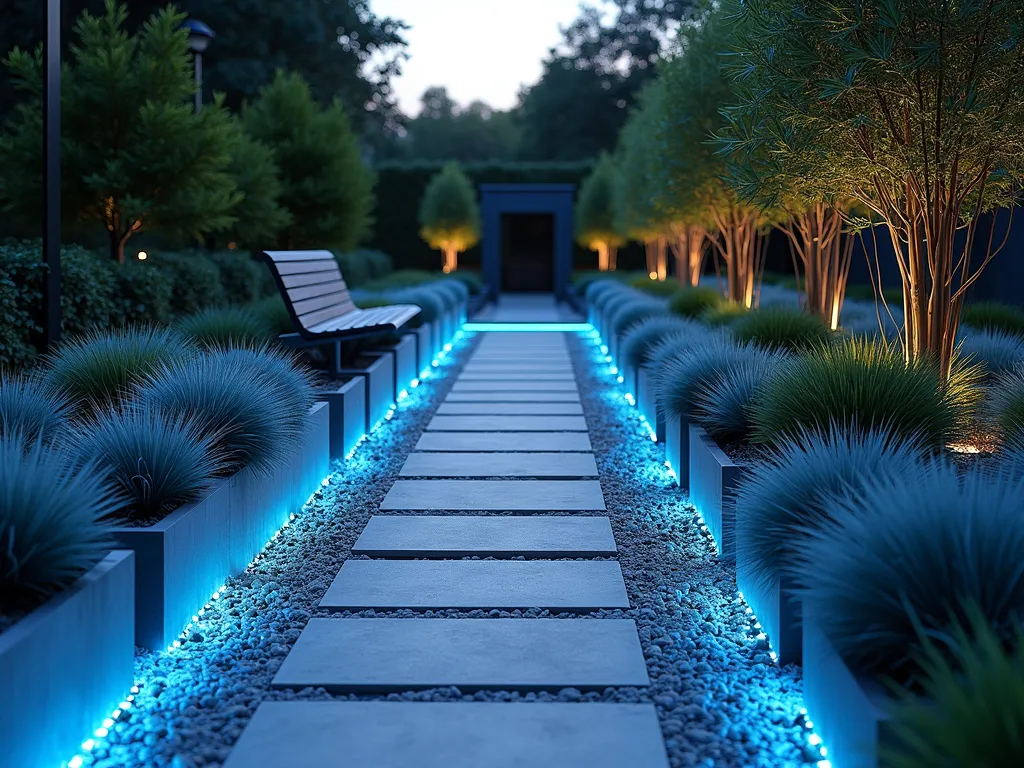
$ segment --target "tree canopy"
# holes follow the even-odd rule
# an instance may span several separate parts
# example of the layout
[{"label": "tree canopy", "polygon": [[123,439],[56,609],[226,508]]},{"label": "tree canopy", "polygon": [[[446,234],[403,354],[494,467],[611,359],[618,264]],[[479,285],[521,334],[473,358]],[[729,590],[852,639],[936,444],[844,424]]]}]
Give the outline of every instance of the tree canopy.
[{"label": "tree canopy", "polygon": [[447,163],[443,169],[432,177],[425,191],[421,204],[419,215],[422,238],[433,248],[443,251],[445,256],[444,271],[451,272],[457,270],[457,255],[476,244],[480,236],[480,216],[474,187],[457,163]]},{"label": "tree canopy", "polygon": [[280,231],[277,241],[284,248],[319,247],[329,246],[344,251],[352,250],[369,229],[373,196],[373,175],[366,166],[351,123],[339,101],[324,108],[317,104],[309,87],[298,74],[279,72],[272,83],[261,90],[259,97],[243,111],[242,124],[251,137],[273,148],[281,182],[281,205],[291,215],[291,222]]},{"label": "tree canopy", "polygon": [[[70,60],[65,63],[62,88],[63,136],[62,210],[69,221],[95,221],[107,228],[112,256],[123,262],[125,244],[135,233],[151,228],[196,238],[234,222],[233,210],[241,199],[229,168],[236,134],[229,114],[219,101],[196,114],[188,99],[194,88],[185,32],[179,27],[184,16],[166,8],[143,23],[137,36],[126,32],[127,8],[108,0],[101,16],[83,15],[75,26],[75,42]],[[42,51],[33,54],[17,48],[6,63],[26,96],[0,136],[0,205],[15,217],[30,222],[42,219]]]},{"label": "tree canopy", "polygon": [[617,226],[616,206],[619,199],[619,187],[622,182],[618,167],[611,156],[604,154],[600,158],[591,173],[580,186],[575,213],[576,240],[584,247],[599,252],[599,267],[602,271],[615,268],[615,249],[625,241]]},{"label": "tree canopy", "polygon": [[963,297],[984,264],[969,263],[980,212],[1012,203],[1024,172],[1024,101],[1019,97],[1024,70],[1020,32],[1024,25],[1024,5],[1016,0],[809,0],[748,0],[743,6],[745,78],[750,82],[732,116],[740,146],[762,148],[766,162],[752,166],[750,182],[771,188],[771,177],[803,178],[823,196],[844,194],[862,204],[887,226],[904,282],[905,346],[909,358],[930,357],[949,370]]}]

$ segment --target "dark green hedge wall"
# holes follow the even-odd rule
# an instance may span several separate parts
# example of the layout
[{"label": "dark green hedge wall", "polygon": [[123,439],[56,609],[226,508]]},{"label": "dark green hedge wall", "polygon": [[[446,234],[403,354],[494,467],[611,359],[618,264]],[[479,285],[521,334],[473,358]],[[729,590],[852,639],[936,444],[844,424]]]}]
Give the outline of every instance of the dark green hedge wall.
[{"label": "dark green hedge wall", "polygon": [[[372,237],[368,245],[392,255],[396,268],[424,269],[435,271],[441,266],[441,254],[429,248],[419,236],[418,212],[421,200],[430,178],[444,166],[443,162],[421,162],[411,163],[384,163],[377,166],[375,221]],[[578,186],[590,171],[594,163],[585,161],[566,163],[501,163],[497,162],[464,164],[463,169],[475,185],[486,183],[570,183]],[[577,246],[574,255],[574,264],[581,269],[596,267],[596,254]],[[472,269],[480,267],[480,250],[478,246],[460,256],[460,265]],[[620,255],[620,265],[626,266],[637,258],[643,264],[642,250],[631,246]]]}]

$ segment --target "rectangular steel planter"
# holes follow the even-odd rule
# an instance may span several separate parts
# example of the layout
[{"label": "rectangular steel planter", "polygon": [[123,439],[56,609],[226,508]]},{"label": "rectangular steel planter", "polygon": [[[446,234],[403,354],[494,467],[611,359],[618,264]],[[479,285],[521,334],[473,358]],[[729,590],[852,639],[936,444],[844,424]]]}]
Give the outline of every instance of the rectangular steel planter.
[{"label": "rectangular steel planter", "polygon": [[114,535],[120,546],[136,552],[135,587],[135,644],[148,648],[161,650],[169,645],[230,575],[243,571],[276,531],[314,494],[330,470],[330,405],[322,401],[310,410],[306,435],[293,455],[268,475],[257,475],[246,469],[217,483],[200,501],[180,508],[149,528],[114,528]]},{"label": "rectangular steel planter", "polygon": [[628,363],[624,362],[620,369],[619,374],[623,379],[622,385],[626,393],[631,394],[636,402],[637,390],[637,369],[631,367]]},{"label": "rectangular steel planter", "polygon": [[665,416],[665,435],[666,459],[676,476],[676,482],[679,487],[689,489],[689,469],[690,465],[689,452],[689,421],[673,416]]},{"label": "rectangular steel planter", "polygon": [[654,375],[652,369],[647,366],[642,366],[637,369],[636,401],[639,411],[655,433],[658,442],[664,443],[666,436],[666,425],[664,416],[658,410],[654,388]]},{"label": "rectangular steel planter", "polygon": [[82,742],[113,712],[128,693],[134,681],[134,552],[115,550],[73,584],[0,635],[0,764],[13,768],[62,765],[80,751]]},{"label": "rectangular steel planter", "polygon": [[[802,653],[803,645],[799,596],[793,595],[787,578],[776,578],[768,582],[753,573],[752,564],[738,555],[743,549],[737,546],[736,576],[738,589],[755,614],[763,630],[768,637],[771,648],[777,655],[779,665],[802,664]],[[743,508],[736,508],[736,515],[743,515]],[[737,538],[741,535],[737,527]]]},{"label": "rectangular steel planter", "polygon": [[735,504],[733,494],[744,467],[732,462],[707,432],[701,426],[689,424],[689,494],[691,502],[702,517],[714,537],[719,555],[726,559],[735,556]]},{"label": "rectangular steel planter", "polygon": [[433,360],[432,343],[432,335],[431,324],[424,324],[418,328],[410,330],[409,335],[414,338],[416,349],[416,370],[418,376],[431,367],[431,361]]},{"label": "rectangular steel planter", "polygon": [[395,401],[394,384],[394,368],[390,354],[383,354],[378,357],[364,369],[347,372],[365,380],[366,392],[366,416],[368,427],[368,431],[373,429],[385,416]]},{"label": "rectangular steel planter", "polygon": [[400,392],[408,389],[411,382],[417,376],[416,363],[416,342],[411,336],[404,336],[395,344],[382,348],[371,350],[371,354],[379,354],[390,359],[392,367],[393,396],[391,400],[396,401]]},{"label": "rectangular steel planter", "polygon": [[803,621],[803,692],[805,706],[815,731],[822,739],[828,751],[828,758],[834,768],[877,768],[879,749],[890,736],[885,711],[886,695],[881,686],[873,681],[861,679],[854,675],[842,660],[822,629],[812,618]]},{"label": "rectangular steel planter", "polygon": [[[351,452],[359,441],[368,432],[366,401],[366,378],[357,375],[335,391],[326,395],[330,410],[330,461],[341,460]],[[415,345],[415,337],[407,336],[406,338]]]}]

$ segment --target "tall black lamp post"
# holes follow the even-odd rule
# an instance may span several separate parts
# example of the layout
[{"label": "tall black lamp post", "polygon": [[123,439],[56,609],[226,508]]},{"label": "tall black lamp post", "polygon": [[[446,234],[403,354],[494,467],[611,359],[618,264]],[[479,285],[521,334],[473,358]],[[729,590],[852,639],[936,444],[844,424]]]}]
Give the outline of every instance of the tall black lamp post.
[{"label": "tall black lamp post", "polygon": [[188,30],[189,36],[188,41],[189,47],[193,54],[195,70],[195,84],[196,88],[195,99],[195,110],[198,114],[202,109],[203,99],[203,84],[202,55],[216,35],[212,29],[202,21],[190,18],[183,22],[182,26]]},{"label": "tall black lamp post", "polygon": [[60,48],[61,26],[61,0],[46,0],[44,16],[43,106],[43,185],[44,207],[43,236],[43,259],[47,268],[43,282],[44,323],[46,344],[50,348],[61,340],[61,269],[60,260],[61,238],[61,163],[60,152],[61,130],[61,55]]}]

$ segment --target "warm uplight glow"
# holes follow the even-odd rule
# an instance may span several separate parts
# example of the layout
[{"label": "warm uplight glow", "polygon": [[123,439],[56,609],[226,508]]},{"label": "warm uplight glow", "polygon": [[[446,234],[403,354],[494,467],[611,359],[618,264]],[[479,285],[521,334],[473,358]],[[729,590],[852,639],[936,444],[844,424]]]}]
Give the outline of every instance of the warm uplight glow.
[{"label": "warm uplight glow", "polygon": [[236,250],[237,248],[237,243],[232,241],[227,244],[227,248],[230,250]]},{"label": "warm uplight glow", "polygon": [[658,278],[658,273],[655,271],[651,271],[649,274],[649,278],[652,280],[657,280]]},{"label": "warm uplight glow", "polygon": [[149,254],[145,251],[139,251],[137,255],[138,260],[143,261],[147,259]]},{"label": "warm uplight glow", "polygon": [[949,450],[956,453],[967,454],[979,454],[983,452],[983,448],[978,445],[966,443],[953,443],[948,446]]},{"label": "warm uplight glow", "polygon": [[443,273],[448,274],[452,271],[451,270],[450,266],[446,265],[442,267],[442,271]]}]

